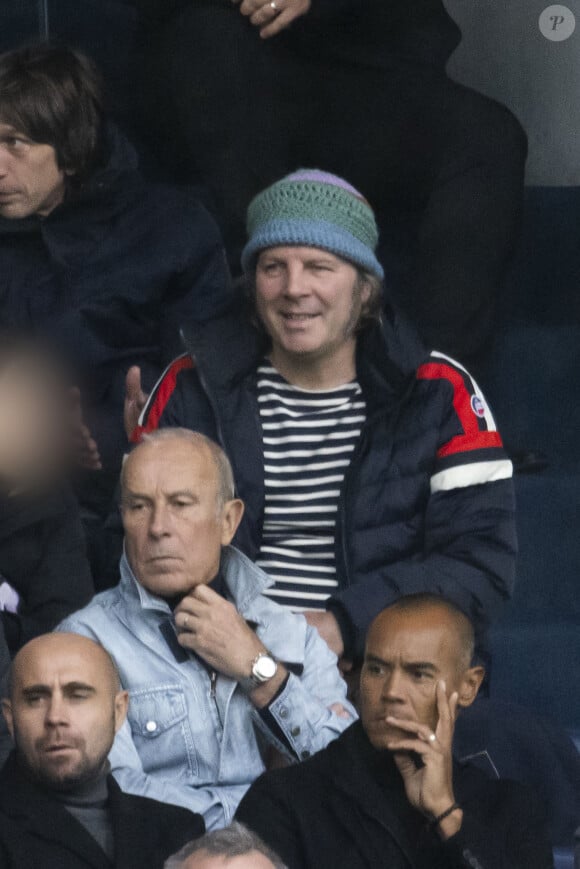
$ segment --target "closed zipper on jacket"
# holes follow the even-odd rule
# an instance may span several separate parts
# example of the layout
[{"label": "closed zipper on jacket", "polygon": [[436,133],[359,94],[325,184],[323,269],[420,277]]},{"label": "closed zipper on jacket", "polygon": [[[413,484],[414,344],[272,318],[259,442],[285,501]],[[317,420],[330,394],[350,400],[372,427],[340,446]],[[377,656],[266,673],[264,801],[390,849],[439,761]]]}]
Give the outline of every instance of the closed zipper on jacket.
[{"label": "closed zipper on jacket", "polygon": [[[338,546],[338,535],[335,531],[335,557],[337,568],[339,563],[339,555],[341,561],[344,580],[344,588],[352,585],[349,569],[349,563],[346,548],[347,533],[346,524],[346,495],[353,469],[357,463],[357,459],[362,447],[364,436],[376,418],[384,412],[380,408],[374,410],[371,416],[367,417],[361,429],[359,438],[349,464],[345,471],[337,508],[337,523],[336,528],[338,532],[338,523],[340,519],[340,546]],[[393,408],[393,412],[388,424],[388,431],[392,432],[405,404],[415,385],[415,381],[413,379]]]}]

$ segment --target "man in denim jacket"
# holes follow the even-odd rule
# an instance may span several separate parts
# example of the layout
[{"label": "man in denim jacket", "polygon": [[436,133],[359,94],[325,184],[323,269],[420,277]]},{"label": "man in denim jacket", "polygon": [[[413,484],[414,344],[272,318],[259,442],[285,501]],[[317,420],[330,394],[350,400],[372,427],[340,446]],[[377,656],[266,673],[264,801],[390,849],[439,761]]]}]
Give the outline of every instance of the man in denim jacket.
[{"label": "man in denim jacket", "polygon": [[128,721],[117,735],[110,757],[113,773],[125,791],[184,806],[203,815],[208,829],[228,824],[248,786],[265,770],[272,748],[295,760],[305,759],[337,737],[357,715],[346,699],[346,687],[340,676],[335,655],[303,617],[289,612],[260,594],[272,581],[248,559],[229,545],[243,514],[243,503],[235,497],[232,469],[220,448],[202,435],[181,429],[165,429],[146,437],[127,459],[122,476],[122,511],[125,535],[120,585],[95,597],[89,605],[63,622],[59,629],[83,634],[99,641],[114,658],[130,698]]}]

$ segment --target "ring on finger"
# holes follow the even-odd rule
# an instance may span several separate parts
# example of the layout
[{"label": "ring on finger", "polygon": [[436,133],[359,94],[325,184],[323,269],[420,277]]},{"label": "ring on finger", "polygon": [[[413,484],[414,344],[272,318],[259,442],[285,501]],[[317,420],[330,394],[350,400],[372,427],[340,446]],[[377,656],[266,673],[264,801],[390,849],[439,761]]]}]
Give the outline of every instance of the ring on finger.
[{"label": "ring on finger", "polygon": [[186,630],[187,629],[189,618],[190,617],[186,614],[184,617],[183,622],[183,626]]},{"label": "ring on finger", "polygon": [[269,4],[272,10],[276,13],[277,13],[280,11],[276,2],[276,0],[271,0],[271,2]]},{"label": "ring on finger", "polygon": [[428,737],[428,740],[432,743],[434,743],[436,740],[436,734],[433,732],[431,732]]}]

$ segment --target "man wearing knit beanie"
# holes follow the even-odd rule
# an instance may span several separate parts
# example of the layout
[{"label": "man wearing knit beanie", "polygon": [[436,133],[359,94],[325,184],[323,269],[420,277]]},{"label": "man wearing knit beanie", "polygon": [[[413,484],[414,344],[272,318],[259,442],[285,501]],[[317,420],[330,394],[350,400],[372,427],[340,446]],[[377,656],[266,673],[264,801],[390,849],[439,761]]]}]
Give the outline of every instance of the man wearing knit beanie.
[{"label": "man wearing knit beanie", "polygon": [[[199,430],[221,443],[232,462],[239,496],[247,507],[234,544],[259,564],[272,580],[264,594],[292,609],[302,610],[347,668],[362,652],[366,630],[376,614],[402,595],[428,591],[449,598],[482,629],[512,594],[516,548],[511,467],[484,396],[464,368],[440,353],[426,351],[409,325],[382,304],[383,269],[376,256],[378,233],[373,211],[365,197],[344,180],[321,170],[301,169],[270,186],[251,201],[247,218],[248,241],[241,256],[249,295],[229,315],[184,335],[188,352],[174,362],[149,397],[131,439],[160,426],[179,425]],[[134,412],[140,396],[129,394],[128,410]]]}]

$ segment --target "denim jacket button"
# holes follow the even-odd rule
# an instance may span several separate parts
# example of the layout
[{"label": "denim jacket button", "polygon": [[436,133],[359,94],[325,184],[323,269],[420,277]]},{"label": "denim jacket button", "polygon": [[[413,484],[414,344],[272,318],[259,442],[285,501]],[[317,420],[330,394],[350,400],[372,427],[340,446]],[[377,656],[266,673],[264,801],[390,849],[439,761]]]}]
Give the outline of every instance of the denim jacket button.
[{"label": "denim jacket button", "polygon": [[286,707],[282,707],[280,710],[280,714],[279,712],[281,718],[284,719],[288,717],[288,711]]},{"label": "denim jacket button", "polygon": [[152,733],[156,731],[157,729],[157,724],[154,720],[150,720],[145,725],[147,732]]}]

